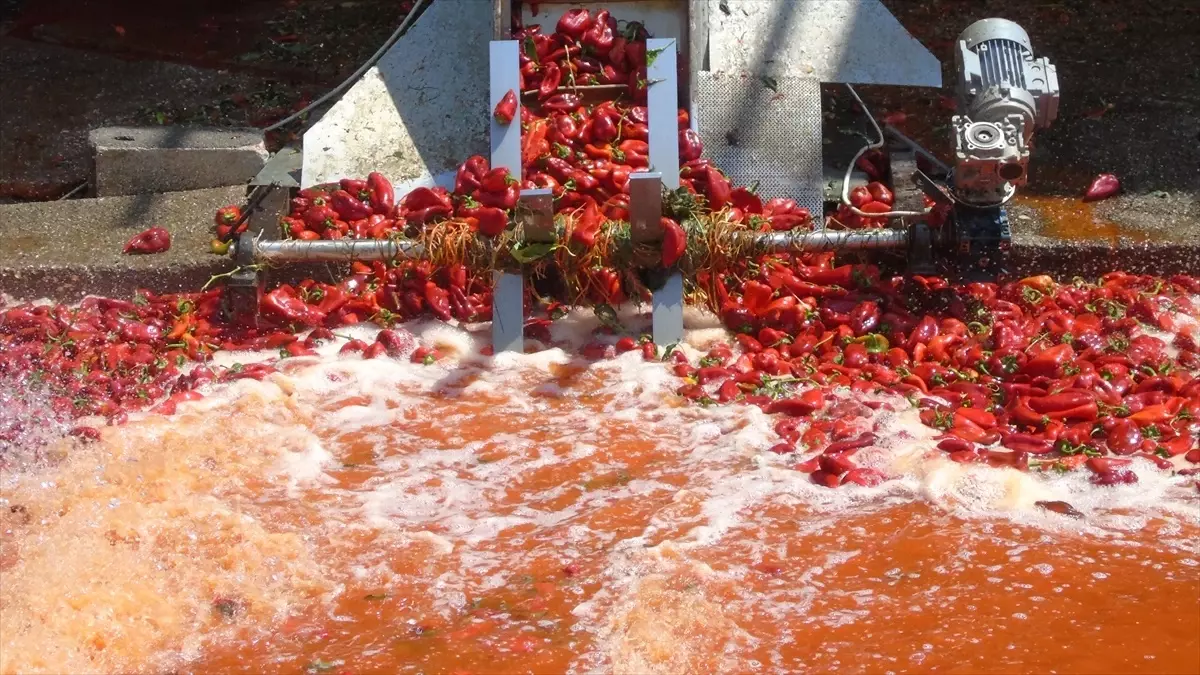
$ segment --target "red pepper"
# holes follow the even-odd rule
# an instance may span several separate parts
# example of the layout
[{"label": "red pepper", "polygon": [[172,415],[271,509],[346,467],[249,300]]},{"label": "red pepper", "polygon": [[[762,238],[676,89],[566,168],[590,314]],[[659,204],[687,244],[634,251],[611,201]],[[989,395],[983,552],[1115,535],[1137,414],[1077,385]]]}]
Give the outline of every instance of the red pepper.
[{"label": "red pepper", "polygon": [[241,218],[242,214],[240,207],[234,205],[230,205],[218,209],[214,218],[216,226],[231,226]]},{"label": "red pepper", "polygon": [[424,297],[434,315],[444,321],[449,321],[452,317],[450,310],[449,293],[430,280],[425,284],[424,293]]},{"label": "red pepper", "polygon": [[732,205],[747,214],[761,214],[763,211],[763,204],[759,196],[755,194],[745,187],[738,187],[731,190],[729,196],[729,200]]},{"label": "red pepper", "polygon": [[894,202],[894,193],[883,184],[877,181],[868,184],[867,188],[872,198],[876,201],[891,206]]},{"label": "red pepper", "polygon": [[337,190],[332,194],[330,202],[331,207],[341,220],[350,221],[364,219],[371,215],[371,208],[365,204],[356,197],[343,190]]},{"label": "red pepper", "polygon": [[308,305],[301,299],[297,297],[293,288],[285,285],[275,289],[263,296],[262,303],[263,312],[272,313],[290,322],[296,322],[311,326],[320,326],[326,315],[318,309]]},{"label": "red pepper", "polygon": [[543,100],[554,94],[560,85],[562,78],[562,71],[556,63],[551,62],[547,64],[543,72],[543,76],[539,88],[539,98]]},{"label": "red pepper", "polygon": [[508,214],[500,208],[489,206],[482,206],[477,208],[463,211],[463,216],[477,219],[477,226],[480,233],[488,237],[495,237],[502,233],[508,226]]},{"label": "red pepper", "polygon": [[731,186],[729,180],[722,175],[715,167],[710,167],[707,171],[707,176],[709,208],[714,211],[718,211],[722,209],[730,203],[731,195]]},{"label": "red pepper", "polygon": [[167,251],[170,247],[170,233],[162,227],[152,227],[136,235],[128,241],[123,250],[124,254],[153,254]]},{"label": "red pepper", "polygon": [[592,137],[593,141],[599,144],[605,144],[610,143],[618,137],[619,132],[613,116],[606,112],[598,112],[592,118]]},{"label": "red pepper", "polygon": [[512,122],[517,113],[517,97],[515,92],[510,88],[496,105],[493,112],[493,117],[500,125],[507,126]]},{"label": "red pepper", "polygon": [[369,190],[367,180],[344,178],[339,181],[340,188],[361,200],[367,200],[369,197]]},{"label": "red pepper", "polygon": [[572,40],[577,41],[581,40],[586,32],[592,27],[593,23],[590,13],[587,9],[570,9],[559,20],[556,26],[556,32],[568,37]]},{"label": "red pepper", "polygon": [[410,211],[405,214],[405,221],[411,224],[425,224],[439,218],[446,218],[452,214],[451,207],[438,205],[414,211]]},{"label": "red pepper", "polygon": [[543,107],[548,110],[563,112],[571,112],[580,106],[581,100],[578,95],[569,93],[559,93],[550,97],[543,102]]},{"label": "red pepper", "polygon": [[456,174],[456,183],[455,192],[461,194],[469,194],[480,187],[479,181],[489,170],[489,163],[486,158],[478,155],[469,158],[460,166]]},{"label": "red pepper", "polygon": [[1120,181],[1114,174],[1108,173],[1104,173],[1099,175],[1092,181],[1087,190],[1084,197],[1084,201],[1096,201],[1106,199],[1116,194],[1120,191]]},{"label": "red pepper", "polygon": [[1028,403],[1030,408],[1036,412],[1042,414],[1054,413],[1086,405],[1095,401],[1095,396],[1085,392],[1075,392],[1073,393],[1065,393],[1042,397],[1031,398]]},{"label": "red pepper", "polygon": [[592,25],[583,36],[581,41],[585,48],[589,49],[594,54],[606,54],[611,50],[614,43],[614,30],[609,20],[610,16],[608,10],[599,10]]},{"label": "red pepper", "polygon": [[589,199],[580,215],[577,219],[571,233],[571,241],[578,243],[589,249],[594,246],[595,240],[602,222],[602,215],[594,200]]},{"label": "red pepper", "polygon": [[452,201],[442,188],[418,187],[405,196],[400,205],[407,211],[417,211],[431,207],[439,206],[452,209]]},{"label": "red pepper", "polygon": [[1022,370],[1023,373],[1034,377],[1042,376],[1047,377],[1056,377],[1061,366],[1075,358],[1075,352],[1069,344],[1058,344],[1043,351],[1028,361]]},{"label": "red pepper", "polygon": [[667,268],[671,267],[679,261],[686,251],[687,243],[687,234],[679,224],[671,218],[664,217],[659,220],[663,232],[662,251],[662,265]]},{"label": "red pepper", "polygon": [[391,217],[395,204],[395,195],[393,186],[387,178],[378,172],[371,172],[368,176],[366,186],[369,203],[374,214]]},{"label": "red pepper", "polygon": [[774,289],[767,285],[756,281],[747,281],[742,284],[743,299],[746,309],[756,316],[764,312],[769,305],[774,295]]},{"label": "red pepper", "polygon": [[679,147],[680,161],[685,163],[691,161],[700,159],[703,152],[703,145],[699,136],[696,132],[689,128],[679,132]]}]

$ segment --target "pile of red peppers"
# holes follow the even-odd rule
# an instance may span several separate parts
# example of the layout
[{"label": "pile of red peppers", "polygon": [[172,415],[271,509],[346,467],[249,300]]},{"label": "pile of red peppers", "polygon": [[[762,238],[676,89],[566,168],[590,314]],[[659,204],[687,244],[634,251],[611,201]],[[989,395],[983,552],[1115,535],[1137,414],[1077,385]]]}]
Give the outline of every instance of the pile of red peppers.
[{"label": "pile of red peppers", "polygon": [[[938,431],[937,448],[953,461],[1063,471],[1087,467],[1098,485],[1136,482],[1128,465],[1135,456],[1180,473],[1200,473],[1200,279],[1184,275],[1164,278],[1112,272],[1095,283],[1038,276],[1001,283],[950,284],[940,277],[885,277],[871,264],[840,264],[829,253],[767,256],[742,260],[723,273],[700,272],[694,281],[709,294],[733,337],[693,363],[677,348],[619,334],[619,325],[598,328],[598,340],[582,347],[583,358],[598,359],[638,350],[645,359],[666,361],[682,381],[677,394],[700,405],[752,404],[777,417],[774,453],[797,457],[795,467],[823,486],[879,484],[886,476],[855,463],[855,454],[887,437],[871,420],[879,407],[912,405],[925,425]],[[311,281],[277,287],[264,295],[259,329],[226,324],[219,313],[221,290],[166,296],[142,291],[133,301],[89,298],[77,307],[19,305],[0,311],[0,379],[19,378],[48,390],[52,412],[65,420],[96,414],[118,424],[131,409],[169,413],[204,383],[266,375],[274,366],[262,364],[220,370],[207,362],[220,349],[279,350],[280,358],[309,355],[339,327],[370,321],[385,327],[373,343],[350,340],[340,351],[430,364],[442,357],[395,324],[426,315],[463,322],[490,320],[491,283],[460,264],[437,269],[427,262],[354,263],[350,276],[335,285]],[[507,229],[521,188],[551,188],[557,212],[572,219],[571,246],[591,247],[604,221],[628,219],[628,174],[646,169],[645,30],[635,22],[620,28],[607,12],[567,11],[551,35],[532,25],[522,29],[522,89],[531,100],[520,108],[523,142],[522,182],[477,156],[459,166],[454,191],[420,187],[398,199],[388,179],[378,173],[299,193],[282,225],[287,235],[298,239],[385,238],[453,219],[489,237]],[[736,187],[708,160],[681,110],[679,128],[683,188],[709,210],[763,230],[811,227],[811,216],[789,199],[762,200],[748,188]],[[542,306],[529,297],[526,336],[547,343],[560,305]],[[886,212],[895,200],[878,181],[851,193],[851,203],[868,214]],[[626,299],[617,269],[590,269],[600,302],[618,303]],[[662,264],[671,267],[687,249],[687,234],[677,221],[665,218]],[[585,106],[574,85],[623,84],[623,99]],[[883,220],[842,209],[831,215],[831,224],[852,227],[879,227]],[[226,236],[241,213],[233,206],[216,215],[217,235]],[[0,441],[17,438],[19,423],[0,422]],[[884,168],[869,156],[860,167],[877,180]],[[493,113],[505,118],[517,92]],[[202,363],[185,376],[180,369],[193,361]]]}]

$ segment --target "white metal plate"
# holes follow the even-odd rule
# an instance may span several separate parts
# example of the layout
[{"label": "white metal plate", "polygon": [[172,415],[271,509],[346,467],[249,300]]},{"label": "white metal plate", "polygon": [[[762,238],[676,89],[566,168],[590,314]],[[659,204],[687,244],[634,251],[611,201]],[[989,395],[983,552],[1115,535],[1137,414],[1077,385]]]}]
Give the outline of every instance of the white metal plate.
[{"label": "white metal plate", "polygon": [[940,87],[942,82],[941,66],[937,59],[899,23],[878,0],[726,0],[727,13],[720,8],[721,0],[710,0],[710,70],[813,78],[819,81]]},{"label": "white metal plate", "polygon": [[764,200],[775,197],[792,198],[816,215],[821,213],[823,203],[822,126],[820,82],[806,78],[761,78],[738,74],[701,72],[697,81],[696,104],[698,111],[698,127],[707,155],[738,185],[748,186],[758,183],[758,191]]}]

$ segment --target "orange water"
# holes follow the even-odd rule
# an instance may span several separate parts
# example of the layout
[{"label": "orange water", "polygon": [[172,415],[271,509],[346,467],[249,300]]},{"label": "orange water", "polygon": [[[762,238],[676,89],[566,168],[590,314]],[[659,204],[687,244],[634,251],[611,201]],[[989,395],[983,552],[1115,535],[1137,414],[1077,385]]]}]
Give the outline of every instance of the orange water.
[{"label": "orange water", "polygon": [[[928,443],[903,417],[862,419],[901,440],[880,451],[906,468],[897,481],[872,490],[818,488],[790,468],[797,460],[768,454],[771,421],[755,410],[685,407],[668,394],[665,369],[626,358],[617,365],[591,367],[543,362],[509,367],[425,368],[403,364],[323,361],[266,384],[247,383],[171,420],[151,418],[106,433],[103,443],[75,449],[56,466],[4,474],[0,483],[0,672],[695,673],[788,671],[1006,673],[1200,673],[1200,504],[1189,481],[1150,474],[1133,488],[1091,488],[1082,477],[1056,477],[1046,486],[990,468],[964,468],[898,448]],[[1028,507],[1034,497],[1068,498],[1085,516],[1075,520]]]}]

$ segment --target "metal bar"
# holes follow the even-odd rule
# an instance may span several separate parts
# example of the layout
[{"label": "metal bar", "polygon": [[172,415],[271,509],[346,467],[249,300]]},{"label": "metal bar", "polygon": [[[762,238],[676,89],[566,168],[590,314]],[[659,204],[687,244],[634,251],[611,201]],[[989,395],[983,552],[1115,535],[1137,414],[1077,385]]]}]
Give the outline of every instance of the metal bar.
[{"label": "metal bar", "polygon": [[[343,240],[310,241],[296,240],[256,241],[251,246],[253,262],[325,262],[386,261],[398,258],[419,259],[425,255],[421,242],[404,240]],[[904,248],[908,241],[908,233],[897,228],[871,231],[839,231],[825,230],[812,232],[738,233],[733,235],[739,244],[746,244],[762,253],[779,252],[807,252],[871,250]]]},{"label": "metal bar", "polygon": [[252,244],[254,262],[340,262],[363,261],[386,261],[398,258],[421,258],[425,254],[421,242],[396,240],[342,240],[315,241],[293,240],[257,241]]},{"label": "metal bar", "polygon": [[[676,190],[680,185],[680,169],[677,116],[680,105],[680,91],[677,65],[679,45],[676,39],[652,39],[647,41],[648,65],[647,74],[647,95],[650,168],[659,179],[644,182],[647,191],[652,183],[657,187],[656,194],[639,199],[645,206],[635,201],[634,184],[631,175],[631,221],[637,210],[644,236],[658,242],[663,237],[659,221],[661,214],[661,189]],[[684,332],[683,317],[683,279],[678,269],[671,271],[662,287],[654,289],[652,300],[652,332],[655,343],[661,345],[673,344],[682,340]]]},{"label": "metal bar", "polygon": [[662,237],[660,218],[662,214],[662,174],[657,172],[631,174],[629,182],[630,204],[631,239],[635,243],[649,243],[660,241]]},{"label": "metal bar", "polygon": [[498,271],[493,274],[494,283],[492,317],[493,315],[493,354],[508,351],[523,353],[524,349],[524,296],[522,275]]},{"label": "metal bar", "polygon": [[[524,282],[522,274],[496,270],[494,277],[492,324],[493,353],[498,354],[505,351],[524,352]],[[513,40],[495,40],[490,43],[490,99],[489,114],[509,91],[520,92],[520,63],[519,58],[520,42]],[[500,125],[490,113],[491,167],[506,168],[518,182],[522,178],[521,143],[521,100],[518,94],[516,111],[510,124]],[[507,26],[503,26],[504,34],[510,34]]]},{"label": "metal bar", "polygon": [[490,113],[505,95],[508,91],[519,92],[520,88],[519,61],[519,42],[512,40],[490,42],[490,98],[489,110],[491,150],[491,167],[505,167],[516,180],[521,180],[521,103],[519,95],[517,101],[517,108],[512,122],[507,125],[500,125]]},{"label": "metal bar", "polygon": [[647,68],[647,106],[648,110],[649,158],[651,170],[661,174],[664,186],[669,190],[677,189],[679,184],[678,123],[679,95],[677,61],[677,41],[673,39],[649,39],[647,43],[647,53],[655,55]]},{"label": "metal bar", "polygon": [[549,189],[532,189],[521,191],[516,212],[516,219],[523,235],[523,241],[549,243],[553,243],[556,239],[553,208],[553,192]]},{"label": "metal bar", "polygon": [[782,252],[814,252],[892,249],[904,248],[908,241],[908,233],[897,228],[871,231],[840,231],[824,230],[797,233],[785,232],[758,234],[737,234],[734,236],[745,242],[748,238],[751,246],[761,253]]}]

